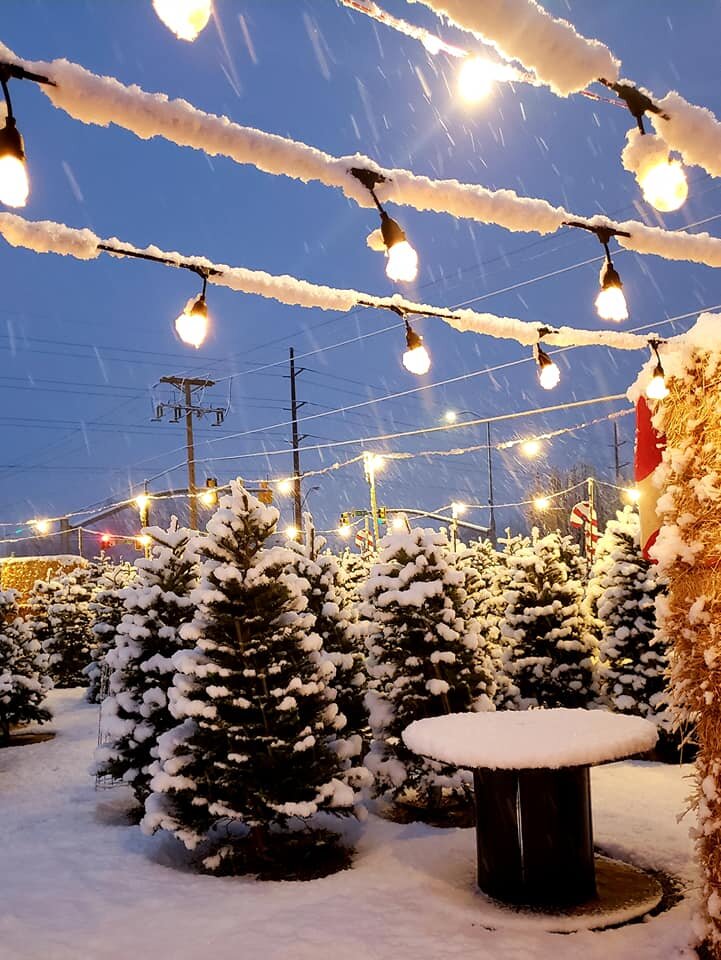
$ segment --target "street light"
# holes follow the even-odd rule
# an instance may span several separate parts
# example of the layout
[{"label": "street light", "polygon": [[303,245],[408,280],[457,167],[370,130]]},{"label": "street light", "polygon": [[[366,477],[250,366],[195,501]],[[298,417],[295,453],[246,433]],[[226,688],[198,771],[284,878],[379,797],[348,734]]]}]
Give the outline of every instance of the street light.
[{"label": "street light", "polygon": [[[486,421],[487,447],[488,489],[488,502],[490,510],[489,517],[489,536],[492,542],[496,542],[496,525],[493,492],[493,469],[491,440],[490,421]],[[446,423],[453,424],[457,422],[459,414],[466,414],[471,416],[478,420],[484,419],[477,413],[470,410],[463,410],[458,412],[453,410],[449,410],[442,416]]]}]

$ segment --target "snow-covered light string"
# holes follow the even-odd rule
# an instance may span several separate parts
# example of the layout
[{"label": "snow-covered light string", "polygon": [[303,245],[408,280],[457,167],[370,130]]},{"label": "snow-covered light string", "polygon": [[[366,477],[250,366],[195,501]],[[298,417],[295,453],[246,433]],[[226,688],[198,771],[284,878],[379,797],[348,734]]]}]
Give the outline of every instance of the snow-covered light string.
[{"label": "snow-covered light string", "polygon": [[104,126],[114,123],[147,140],[158,135],[179,145],[201,150],[210,156],[222,155],[273,175],[283,175],[306,182],[315,181],[337,188],[364,208],[374,204],[370,194],[349,171],[362,166],[384,177],[377,191],[379,200],[497,225],[516,232],[554,233],[566,220],[586,220],[589,224],[606,225],[632,234],[619,240],[620,244],[639,253],[656,255],[671,260],[688,260],[714,267],[721,266],[721,240],[705,234],[694,235],[647,226],[639,221],[615,222],[597,214],[589,219],[540,199],[523,197],[511,190],[494,190],[453,180],[437,181],[400,169],[384,169],[363,154],[338,158],[300,142],[234,123],[227,118],[209,114],[182,100],[171,100],[164,94],[148,94],[136,85],[126,86],[114,78],[97,76],[79,65],[64,60],[32,62],[22,60],[0,42],[0,59],[49,76],[58,86],[41,87],[54,105],[82,122]]}]

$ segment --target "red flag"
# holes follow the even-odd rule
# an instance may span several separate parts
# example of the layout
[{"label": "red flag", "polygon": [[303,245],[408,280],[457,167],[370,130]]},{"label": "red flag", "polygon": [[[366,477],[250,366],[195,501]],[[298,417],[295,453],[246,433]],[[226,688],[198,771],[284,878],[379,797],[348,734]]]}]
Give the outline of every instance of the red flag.
[{"label": "red flag", "polygon": [[635,480],[640,495],[639,508],[642,552],[644,556],[649,559],[648,552],[658,536],[660,521],[656,509],[659,492],[653,482],[653,473],[662,460],[662,453],[666,443],[665,438],[654,429],[652,422],[652,414],[646,398],[642,396],[637,402],[636,411]]}]

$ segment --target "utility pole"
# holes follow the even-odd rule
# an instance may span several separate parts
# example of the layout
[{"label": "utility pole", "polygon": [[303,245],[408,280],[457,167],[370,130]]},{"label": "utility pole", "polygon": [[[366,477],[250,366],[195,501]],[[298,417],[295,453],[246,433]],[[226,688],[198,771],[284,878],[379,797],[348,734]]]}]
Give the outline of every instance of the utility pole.
[{"label": "utility pole", "polygon": [[302,517],[302,498],[300,464],[300,453],[299,446],[301,439],[298,428],[298,410],[303,406],[305,402],[298,402],[296,392],[296,376],[303,372],[303,368],[295,369],[294,347],[289,348],[290,380],[292,433],[293,473],[294,524],[301,537],[303,528]]},{"label": "utility pole", "polygon": [[225,408],[205,406],[195,402],[195,392],[215,386],[215,381],[205,379],[178,377],[161,377],[160,383],[171,385],[181,396],[170,402],[159,403],[156,407],[156,416],[152,419],[161,420],[166,410],[172,411],[173,415],[170,422],[178,422],[185,417],[190,529],[198,529],[198,516],[193,423],[193,416],[201,417],[207,414],[214,414],[216,419],[213,425],[218,426],[224,421]]},{"label": "utility pole", "polygon": [[378,509],[376,492],[375,475],[378,463],[381,458],[377,458],[375,454],[365,451],[363,454],[364,469],[365,477],[369,485],[370,504],[371,512],[374,545],[377,550],[380,539],[378,516]]},{"label": "utility pole", "polygon": [[614,458],[615,475],[616,483],[620,483],[621,477],[621,469],[624,467],[630,465],[626,462],[620,463],[620,448],[628,442],[627,440],[619,440],[618,425],[616,421],[613,421],[613,436]]},{"label": "utility pole", "polygon": [[594,558],[594,517],[596,516],[595,503],[595,482],[593,477],[587,478],[587,485],[589,509],[586,530],[586,540],[585,545],[587,558],[589,565],[588,569],[590,577],[590,566]]},{"label": "utility pole", "polygon": [[493,475],[492,452],[491,439],[490,420],[486,422],[487,431],[488,469],[488,485],[489,491],[488,500],[490,509],[489,518],[489,537],[494,546],[496,542],[496,526],[493,489]]}]

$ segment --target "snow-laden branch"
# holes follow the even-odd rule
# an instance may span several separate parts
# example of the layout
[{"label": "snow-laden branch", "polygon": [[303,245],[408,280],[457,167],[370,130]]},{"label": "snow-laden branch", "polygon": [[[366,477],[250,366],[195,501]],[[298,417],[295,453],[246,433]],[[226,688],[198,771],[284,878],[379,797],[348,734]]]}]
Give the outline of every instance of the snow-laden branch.
[{"label": "snow-laden branch", "polygon": [[[548,330],[545,325],[466,309],[453,311],[412,301],[400,296],[380,297],[353,290],[333,288],[285,275],[277,276],[260,271],[214,263],[206,258],[165,251],[153,245],[141,249],[117,238],[103,239],[87,229],[77,229],[49,221],[29,221],[15,214],[0,213],[0,233],[10,245],[38,252],[73,256],[82,260],[95,259],[109,247],[116,249],[112,256],[148,256],[180,267],[200,269],[208,273],[208,283],[282,302],[289,305],[343,312],[363,306],[437,317],[459,331],[483,334],[497,338],[514,340],[523,345],[532,346],[539,341],[539,330]],[[562,346],[582,346],[601,345],[624,350],[644,349],[653,335],[644,336],[608,330],[597,331],[560,327],[544,335],[544,343]]]},{"label": "snow-laden branch", "polygon": [[492,46],[507,60],[518,60],[557,94],[563,96],[578,92],[602,76],[613,81],[619,77],[620,63],[606,46],[597,40],[584,38],[567,20],[554,18],[533,0],[418,0],[438,14],[483,42]]},{"label": "snow-laden branch", "polygon": [[169,100],[165,94],[150,94],[135,86],[129,87],[112,78],[96,76],[80,66],[63,60],[50,63],[22,61],[0,43],[0,59],[6,58],[52,78],[58,85],[41,87],[55,105],[82,122],[106,126],[113,122],[146,140],[159,135],[178,145],[192,147],[212,155],[222,155],[274,175],[283,175],[306,182],[315,181],[341,189],[345,195],[366,208],[374,204],[368,192],[349,172],[350,167],[363,167],[381,174],[387,180],[376,188],[381,201],[391,201],[423,211],[431,211],[497,225],[515,232],[553,233],[567,220],[585,220],[631,233],[631,237],[618,239],[626,249],[674,260],[686,260],[716,267],[721,266],[721,240],[708,235],[666,231],[631,220],[620,224],[603,217],[585,218],[541,199],[522,197],[512,190],[494,190],[453,180],[437,181],[400,169],[384,169],[364,155],[337,158],[306,144],[236,124],[226,118],[205,113],[183,100]]}]

